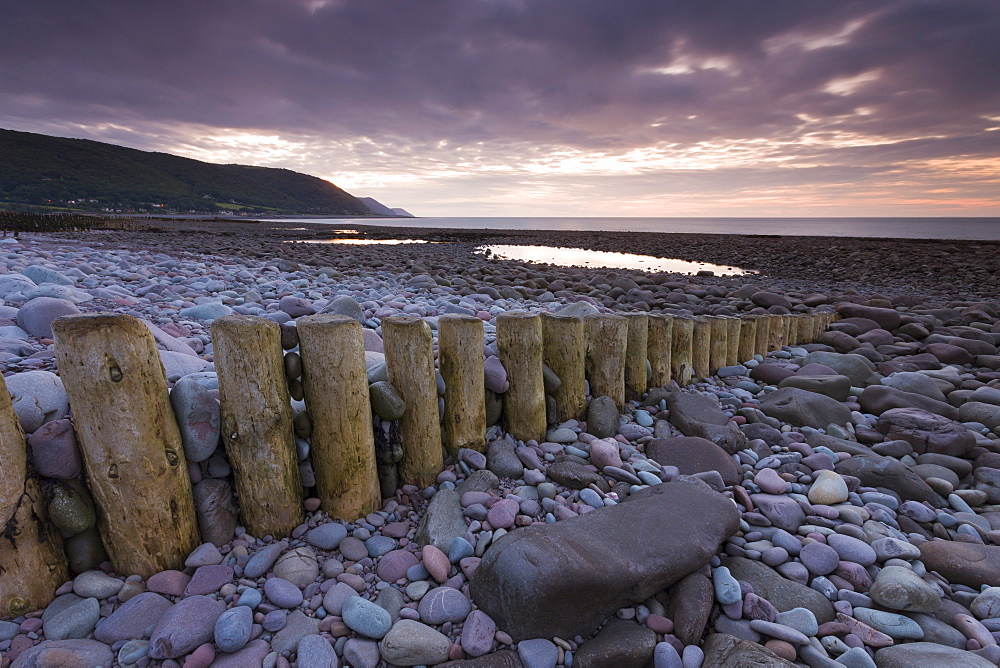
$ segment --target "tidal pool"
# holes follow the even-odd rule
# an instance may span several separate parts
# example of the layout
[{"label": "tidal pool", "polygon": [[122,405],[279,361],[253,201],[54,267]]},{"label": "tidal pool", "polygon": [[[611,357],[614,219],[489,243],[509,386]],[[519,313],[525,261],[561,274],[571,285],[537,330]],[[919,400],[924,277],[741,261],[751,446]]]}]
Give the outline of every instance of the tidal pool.
[{"label": "tidal pool", "polygon": [[598,251],[574,248],[533,245],[488,245],[477,248],[475,252],[499,259],[505,259],[568,266],[579,266],[591,268],[611,268],[689,274],[707,270],[717,275],[740,275],[756,273],[752,270],[701,262],[693,262],[670,258],[663,258],[627,253]]}]

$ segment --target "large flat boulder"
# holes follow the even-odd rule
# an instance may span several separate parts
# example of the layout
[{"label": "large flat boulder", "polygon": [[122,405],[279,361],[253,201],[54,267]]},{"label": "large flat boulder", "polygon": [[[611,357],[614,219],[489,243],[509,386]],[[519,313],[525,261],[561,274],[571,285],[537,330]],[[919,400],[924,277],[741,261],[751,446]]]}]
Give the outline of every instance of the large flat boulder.
[{"label": "large flat boulder", "polygon": [[587,636],[619,608],[639,603],[705,565],[728,537],[738,529],[739,515],[733,503],[704,484],[683,479],[646,488],[630,496],[626,502],[553,524],[529,526],[509,533],[489,548],[471,581],[471,596],[478,606],[517,641],[532,638]]},{"label": "large flat boulder", "polygon": [[851,379],[852,386],[863,387],[868,385],[880,383],[882,377],[877,373],[875,365],[865,357],[859,354],[817,351],[807,355],[804,361],[805,364],[820,364],[833,369],[839,374],[846,376]]},{"label": "large flat boulder", "polygon": [[944,500],[916,473],[903,463],[893,458],[872,454],[870,455],[855,455],[836,464],[835,469],[837,473],[856,477],[866,486],[889,489],[897,493],[902,499],[921,502],[926,501],[937,507],[943,507]]},{"label": "large flat boulder", "polygon": [[976,443],[975,434],[962,425],[942,416],[917,408],[893,408],[881,414],[875,428],[889,440],[904,440],[912,445],[916,454],[935,453],[964,458]]},{"label": "large flat boulder", "polygon": [[920,545],[921,558],[928,570],[936,571],[951,583],[961,584],[978,589],[984,584],[994,587],[1000,585],[1000,546],[989,546],[980,544],[936,540],[926,542]]},{"label": "large flat boulder", "polygon": [[786,386],[768,394],[760,401],[760,410],[766,415],[799,427],[806,426],[817,428],[826,428],[829,424],[843,425],[851,420],[851,411],[846,405],[828,396],[795,387]]}]

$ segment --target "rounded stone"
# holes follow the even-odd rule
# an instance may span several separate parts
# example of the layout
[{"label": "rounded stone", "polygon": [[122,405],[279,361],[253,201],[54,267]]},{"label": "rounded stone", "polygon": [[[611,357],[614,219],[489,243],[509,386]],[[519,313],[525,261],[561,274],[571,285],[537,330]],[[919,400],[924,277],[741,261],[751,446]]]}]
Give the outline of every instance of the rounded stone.
[{"label": "rounded stone", "polygon": [[389,663],[402,666],[433,665],[448,660],[452,644],[448,637],[422,623],[413,620],[401,619],[396,623],[378,645],[383,659]]},{"label": "rounded stone", "polygon": [[315,580],[319,574],[319,565],[315,554],[310,548],[301,547],[290,551],[281,556],[274,565],[273,572],[275,576],[289,581],[298,587],[303,588]]},{"label": "rounded stone", "polygon": [[60,378],[52,372],[41,370],[35,370],[13,374],[4,379],[9,393],[14,411],[18,418],[25,433],[30,435],[47,422],[64,419],[69,411],[68,398]]},{"label": "rounded stone", "polygon": [[17,325],[33,336],[40,338],[49,338],[53,337],[52,322],[61,316],[79,314],[81,310],[72,302],[65,299],[43,296],[34,298],[27,302],[19,309],[16,317]]},{"label": "rounded stone", "polygon": [[220,650],[227,653],[235,652],[243,648],[249,641],[253,623],[253,613],[248,606],[237,606],[226,611],[216,621],[214,629],[214,640]]},{"label": "rounded stone", "polygon": [[296,585],[289,581],[278,577],[273,577],[267,579],[264,585],[264,592],[269,600],[275,605],[281,608],[290,609],[299,606],[303,600],[303,593]]},{"label": "rounded stone", "polygon": [[837,569],[839,562],[839,556],[835,550],[828,545],[817,542],[806,544],[801,550],[799,556],[802,563],[813,575],[826,575],[833,572]]},{"label": "rounded stone", "polygon": [[341,615],[345,624],[353,631],[369,638],[380,640],[388,633],[392,625],[392,618],[388,611],[370,601],[359,596],[349,598],[344,602]]},{"label": "rounded stone", "polygon": [[868,593],[872,600],[886,608],[908,612],[917,612],[932,613],[940,607],[941,599],[938,593],[927,583],[908,568],[900,566],[885,566],[878,573]]},{"label": "rounded stone", "polygon": [[458,623],[466,619],[471,610],[471,602],[458,590],[448,587],[438,587],[428,592],[420,601],[418,605],[418,612],[422,621],[431,624],[442,624],[446,622]]},{"label": "rounded stone", "polygon": [[323,550],[330,551],[337,549],[341,542],[348,534],[347,528],[337,522],[327,522],[308,531],[305,536],[305,541],[315,548]]},{"label": "rounded stone", "polygon": [[814,504],[831,505],[848,501],[848,490],[847,485],[843,478],[834,471],[821,470],[816,473],[814,481],[808,492],[808,500]]},{"label": "rounded stone", "polygon": [[373,411],[379,418],[388,421],[399,420],[404,415],[406,408],[405,402],[394,386],[387,381],[377,381],[369,386],[370,403]]}]

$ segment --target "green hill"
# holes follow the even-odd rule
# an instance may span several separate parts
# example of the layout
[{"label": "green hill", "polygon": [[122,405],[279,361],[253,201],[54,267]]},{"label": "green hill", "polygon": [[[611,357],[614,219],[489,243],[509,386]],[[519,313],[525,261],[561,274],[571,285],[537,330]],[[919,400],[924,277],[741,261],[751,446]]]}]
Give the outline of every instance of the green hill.
[{"label": "green hill", "polygon": [[360,200],[323,179],[285,169],[213,164],[163,153],[149,152],[88,140],[60,138],[45,135],[0,129],[0,208],[19,205],[90,210],[117,209],[124,210],[219,212],[225,210],[280,213],[369,215],[368,209]]}]

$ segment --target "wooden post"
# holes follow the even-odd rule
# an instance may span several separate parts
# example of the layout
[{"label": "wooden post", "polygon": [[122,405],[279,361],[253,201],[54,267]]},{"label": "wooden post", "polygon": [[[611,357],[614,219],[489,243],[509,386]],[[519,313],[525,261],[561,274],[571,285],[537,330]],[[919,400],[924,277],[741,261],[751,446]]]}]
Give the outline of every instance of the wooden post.
[{"label": "wooden post", "polygon": [[625,316],[628,322],[625,367],[625,391],[627,400],[636,400],[641,398],[648,388],[647,363],[649,320],[648,314],[643,313],[629,313]]},{"label": "wooden post", "polygon": [[221,404],[223,441],[231,465],[244,526],[255,537],[269,536],[284,537],[303,521],[302,490],[294,438],[290,398],[284,373],[280,328],[274,321],[258,316],[232,315],[216,319],[211,328]]},{"label": "wooden post", "polygon": [[795,316],[789,314],[781,315],[784,325],[784,345],[789,346],[793,346],[795,343]]},{"label": "wooden post", "polygon": [[727,333],[727,350],[726,365],[731,366],[739,364],[741,360],[739,355],[740,345],[740,336],[742,325],[741,319],[737,317],[726,317]]},{"label": "wooden post", "polygon": [[510,387],[503,397],[503,413],[506,430],[516,438],[525,441],[533,439],[539,442],[544,440],[547,425],[543,376],[543,342],[541,316],[521,310],[499,314],[496,319],[496,335],[498,355],[506,371]]},{"label": "wooden post", "polygon": [[669,384],[671,377],[673,325],[674,319],[661,315],[650,315],[648,323],[648,335],[647,356],[652,371],[649,381],[649,387],[662,387]]},{"label": "wooden post", "polygon": [[692,358],[693,351],[692,344],[694,320],[688,317],[675,317],[670,319],[672,336],[671,345],[671,375],[680,387],[685,387],[690,383],[694,372]]},{"label": "wooden post", "polygon": [[727,319],[720,316],[708,316],[711,324],[710,345],[710,375],[715,373],[722,367],[726,365],[728,357],[728,326]]},{"label": "wooden post", "polygon": [[402,483],[424,488],[434,484],[437,475],[443,468],[442,438],[437,397],[437,389],[430,327],[423,319],[411,315],[389,316],[382,321],[383,337],[388,378],[405,402],[406,408],[399,425],[403,440],[403,457],[399,465],[399,476]]},{"label": "wooden post", "polygon": [[768,351],[780,350],[782,346],[784,333],[782,317],[779,315],[768,315],[768,326],[769,330],[768,341]]},{"label": "wooden post", "polygon": [[471,315],[446,314],[439,317],[438,330],[439,358],[440,371],[445,382],[444,413],[442,424],[443,441],[446,451],[456,459],[460,448],[484,451],[486,423],[483,350],[484,346],[484,328],[482,319]]},{"label": "wooden post", "polygon": [[583,319],[578,316],[554,313],[543,313],[542,318],[544,363],[560,378],[561,385],[553,394],[556,404],[558,422],[582,418],[586,407],[585,378],[585,367],[586,351]]},{"label": "wooden post", "polygon": [[799,345],[812,342],[812,331],[813,327],[812,316],[807,313],[800,313],[795,318],[797,323],[796,332],[796,344]]},{"label": "wooden post", "polygon": [[711,376],[710,364],[711,360],[711,350],[712,322],[706,317],[701,316],[693,318],[692,348],[692,365],[694,377],[701,378],[706,378]]},{"label": "wooden post", "polygon": [[35,474],[28,466],[25,438],[2,376],[0,374],[0,462],[4,462],[0,471],[0,617],[17,617],[29,612],[43,608],[54,599],[54,592],[68,579],[68,571],[59,531],[48,521],[46,506]]},{"label": "wooden post", "polygon": [[739,344],[738,349],[738,363],[742,363],[751,359],[755,352],[757,329],[757,319],[754,315],[740,320]]},{"label": "wooden post", "polygon": [[754,349],[754,354],[766,355],[768,348],[770,332],[770,321],[771,319],[769,315],[759,315],[754,317],[756,324],[756,335]]},{"label": "wooden post", "polygon": [[381,498],[377,469],[364,345],[360,324],[353,317],[331,314],[319,314],[300,318],[297,323],[302,361],[302,376],[306,403],[312,426],[311,449],[317,492],[324,510],[332,517],[353,521],[379,509]]},{"label": "wooden post", "polygon": [[587,314],[584,318],[586,338],[586,372],[592,398],[607,396],[612,399],[621,412],[624,408],[625,394],[625,363],[628,335],[628,321],[622,315],[602,314]]},{"label": "wooden post", "polygon": [[98,529],[116,572],[145,578],[165,569],[181,569],[186,557],[200,542],[190,480],[180,434],[171,407],[164,370],[153,335],[140,320],[127,315],[98,314],[66,316],[53,322],[57,364],[73,413],[74,425],[91,492],[98,507]]}]

